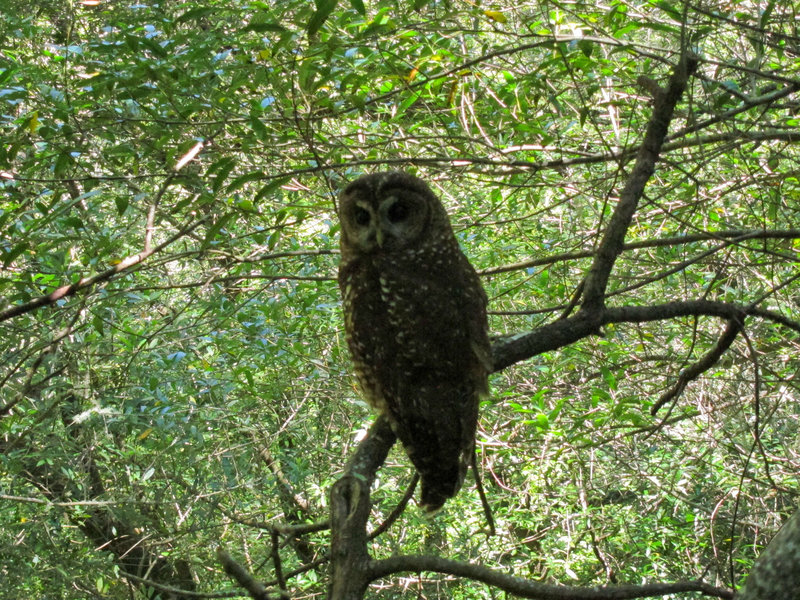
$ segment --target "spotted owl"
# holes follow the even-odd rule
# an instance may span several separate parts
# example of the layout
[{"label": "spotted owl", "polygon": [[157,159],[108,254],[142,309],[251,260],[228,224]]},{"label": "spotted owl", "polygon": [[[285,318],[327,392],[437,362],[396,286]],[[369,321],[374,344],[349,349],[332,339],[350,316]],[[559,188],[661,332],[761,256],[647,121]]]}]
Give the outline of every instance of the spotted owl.
[{"label": "spotted owl", "polygon": [[340,195],[338,208],[341,225],[339,283],[342,294],[346,336],[359,384],[370,406],[385,414],[421,478],[421,506],[428,512],[436,511],[461,488],[473,452],[480,398],[488,393],[487,374],[492,370],[486,312],[487,298],[476,273],[458,245],[443,205],[423,181],[402,171],[366,175],[350,183]]}]

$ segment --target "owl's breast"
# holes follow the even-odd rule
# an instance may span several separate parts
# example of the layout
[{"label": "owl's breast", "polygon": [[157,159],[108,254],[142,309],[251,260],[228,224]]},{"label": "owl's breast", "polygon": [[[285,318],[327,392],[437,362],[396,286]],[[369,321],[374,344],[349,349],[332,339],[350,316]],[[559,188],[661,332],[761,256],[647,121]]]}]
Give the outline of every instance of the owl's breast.
[{"label": "owl's breast", "polygon": [[386,366],[392,362],[393,344],[384,343],[387,337],[392,335],[386,321],[385,307],[377,281],[377,276],[369,276],[369,269],[361,268],[348,268],[345,264],[340,268],[339,281],[342,294],[346,341],[352,358],[357,379],[367,401],[373,408],[384,413],[387,409],[384,388]]}]

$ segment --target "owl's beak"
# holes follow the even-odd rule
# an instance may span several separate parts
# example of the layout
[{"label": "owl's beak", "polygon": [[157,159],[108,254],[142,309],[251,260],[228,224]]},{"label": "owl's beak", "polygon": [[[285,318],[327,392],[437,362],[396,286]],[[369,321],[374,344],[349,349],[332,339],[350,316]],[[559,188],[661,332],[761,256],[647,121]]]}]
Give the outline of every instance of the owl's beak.
[{"label": "owl's beak", "polygon": [[384,239],[384,233],[382,229],[381,228],[377,228],[376,233],[376,240],[379,247],[382,247]]}]

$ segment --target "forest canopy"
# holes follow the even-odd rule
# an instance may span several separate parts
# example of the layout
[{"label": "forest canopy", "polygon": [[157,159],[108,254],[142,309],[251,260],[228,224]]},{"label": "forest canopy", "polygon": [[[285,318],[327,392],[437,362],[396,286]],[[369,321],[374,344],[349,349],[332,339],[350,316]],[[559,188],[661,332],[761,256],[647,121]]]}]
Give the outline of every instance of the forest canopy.
[{"label": "forest canopy", "polygon": [[[733,597],[776,532],[796,512],[800,463],[800,284],[800,128],[800,3],[773,0],[443,1],[409,0],[38,2],[7,0],[0,14],[0,575],[4,598],[291,598],[344,597],[419,598],[576,597]],[[418,508],[413,465],[358,390],[346,344],[337,275],[339,252],[338,192],[363,173],[405,170],[425,180],[446,208],[461,248],[475,267],[488,296],[494,372],[479,417],[475,460],[496,531],[485,516],[474,474],[436,517],[426,518]],[[754,577],[747,594],[774,577],[766,565]],[[337,493],[342,481],[367,483],[354,495]],[[786,527],[780,539],[798,544],[800,527]],[[341,592],[350,567],[354,596]],[[355,538],[360,562],[344,550]]]}]

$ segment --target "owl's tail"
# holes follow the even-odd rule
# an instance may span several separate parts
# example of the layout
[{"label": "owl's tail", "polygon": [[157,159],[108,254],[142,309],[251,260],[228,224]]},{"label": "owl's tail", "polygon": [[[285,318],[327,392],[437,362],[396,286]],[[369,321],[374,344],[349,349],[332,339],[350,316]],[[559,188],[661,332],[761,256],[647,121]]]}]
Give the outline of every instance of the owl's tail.
[{"label": "owl's tail", "polygon": [[[461,453],[457,462],[449,461],[449,464],[443,464],[440,460],[430,461],[422,459],[414,461],[421,478],[421,498],[420,505],[425,514],[432,515],[439,511],[447,500],[455,496],[463,485],[470,458],[473,453],[472,449]],[[418,457],[412,455],[412,460]]]}]

